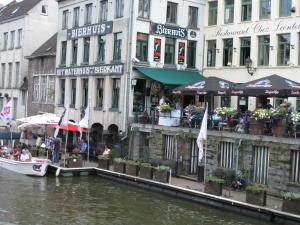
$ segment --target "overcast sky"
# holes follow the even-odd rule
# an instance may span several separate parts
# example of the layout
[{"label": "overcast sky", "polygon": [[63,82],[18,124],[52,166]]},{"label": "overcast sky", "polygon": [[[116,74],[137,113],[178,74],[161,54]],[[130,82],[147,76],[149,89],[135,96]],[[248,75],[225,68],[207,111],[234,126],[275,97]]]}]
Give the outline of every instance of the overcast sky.
[{"label": "overcast sky", "polygon": [[0,0],[0,4],[6,5],[7,4],[13,0]]}]

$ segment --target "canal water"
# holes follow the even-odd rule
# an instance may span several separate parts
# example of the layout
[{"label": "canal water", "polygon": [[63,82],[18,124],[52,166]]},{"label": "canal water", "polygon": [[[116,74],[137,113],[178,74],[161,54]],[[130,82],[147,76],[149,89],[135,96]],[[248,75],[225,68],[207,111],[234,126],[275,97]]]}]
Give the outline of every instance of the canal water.
[{"label": "canal water", "polygon": [[0,168],[0,225],[13,225],[17,224],[32,225],[36,224],[55,225],[84,224],[99,225],[190,225],[269,225],[269,223],[240,215],[203,206],[183,200],[172,198],[159,193],[151,192],[143,190],[94,176],[86,177],[70,177],[64,178],[50,177],[36,178],[17,174]]}]

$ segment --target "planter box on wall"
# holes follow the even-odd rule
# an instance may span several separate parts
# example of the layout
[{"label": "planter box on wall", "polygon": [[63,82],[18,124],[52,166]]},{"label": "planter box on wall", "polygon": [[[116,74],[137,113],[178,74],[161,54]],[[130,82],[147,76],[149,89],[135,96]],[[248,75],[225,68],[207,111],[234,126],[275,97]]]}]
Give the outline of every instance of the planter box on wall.
[{"label": "planter box on wall", "polygon": [[278,122],[273,124],[272,127],[272,132],[273,136],[280,137],[281,137],[285,136],[286,128],[286,121],[282,119],[283,120],[278,121]]},{"label": "planter box on wall", "polygon": [[79,168],[83,166],[83,161],[82,159],[74,158],[68,158],[67,161],[67,167],[70,168]]},{"label": "planter box on wall", "polygon": [[158,170],[154,168],[153,171],[153,180],[164,183],[169,183],[169,180],[170,172],[166,170]]},{"label": "planter box on wall", "polygon": [[253,204],[261,206],[265,206],[266,204],[266,191],[256,193],[248,191],[246,191],[246,202],[250,204]]},{"label": "planter box on wall", "polygon": [[125,163],[119,163],[115,162],[113,163],[114,167],[114,171],[120,173],[124,173],[125,171]]},{"label": "planter box on wall", "polygon": [[222,196],[222,184],[220,183],[215,182],[211,181],[207,181],[209,182],[205,183],[205,188],[204,192],[210,194],[220,196]]},{"label": "planter box on wall", "polygon": [[144,167],[140,166],[139,171],[139,177],[147,179],[152,179],[152,168],[148,167]]},{"label": "planter box on wall", "polygon": [[283,202],[282,207],[282,211],[288,212],[291,213],[300,215],[300,199],[292,200],[284,199]]},{"label": "planter box on wall", "polygon": [[109,168],[109,160],[99,159],[98,160],[98,166],[99,168],[108,170]]},{"label": "planter box on wall", "polygon": [[251,134],[258,135],[263,135],[264,133],[264,126],[263,122],[255,120],[256,119],[250,119],[249,129],[249,133]]},{"label": "planter box on wall", "polygon": [[125,170],[126,174],[134,176],[137,176],[138,174],[138,165],[126,164],[126,166]]}]

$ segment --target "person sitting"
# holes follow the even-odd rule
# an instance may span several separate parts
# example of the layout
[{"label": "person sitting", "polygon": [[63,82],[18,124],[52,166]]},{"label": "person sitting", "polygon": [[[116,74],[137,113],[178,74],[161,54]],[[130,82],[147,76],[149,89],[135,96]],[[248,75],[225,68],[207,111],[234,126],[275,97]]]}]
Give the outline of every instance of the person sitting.
[{"label": "person sitting", "polygon": [[26,149],[23,149],[21,154],[20,157],[20,161],[24,162],[29,161],[29,156],[26,151]]},{"label": "person sitting", "polygon": [[12,155],[13,155],[15,160],[19,160],[20,153],[18,149],[19,148],[14,147],[13,152],[12,150]]},{"label": "person sitting", "polygon": [[26,153],[28,156],[28,160],[27,161],[31,162],[32,160],[32,155],[28,149],[26,149]]},{"label": "person sitting", "polygon": [[104,156],[108,156],[109,155],[111,150],[107,147],[109,146],[107,145],[104,146],[104,151],[102,155]]}]

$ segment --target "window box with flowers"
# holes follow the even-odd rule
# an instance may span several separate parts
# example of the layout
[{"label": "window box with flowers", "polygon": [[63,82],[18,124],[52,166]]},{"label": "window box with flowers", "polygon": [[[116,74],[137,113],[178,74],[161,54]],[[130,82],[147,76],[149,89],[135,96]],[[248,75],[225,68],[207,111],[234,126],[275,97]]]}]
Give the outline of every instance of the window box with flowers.
[{"label": "window box with flowers", "polygon": [[300,215],[300,206],[299,208],[300,202],[300,193],[298,192],[286,192],[282,194],[283,199],[282,210],[283,211],[295,214]]},{"label": "window box with flowers", "polygon": [[252,113],[250,120],[249,129],[249,133],[251,134],[260,135],[264,134],[264,130],[265,124],[266,122],[271,120],[271,114],[270,110],[264,109],[258,109]]},{"label": "window box with flowers", "polygon": [[265,185],[259,184],[249,184],[248,186],[247,184],[245,191],[246,189],[246,202],[250,204],[260,205],[261,206],[265,206],[266,204],[267,189]]},{"label": "window box with flowers", "polygon": [[287,109],[279,108],[275,109],[270,109],[270,113],[272,122],[272,132],[273,136],[281,137],[285,135],[286,131],[286,119],[288,114],[287,113]]}]

